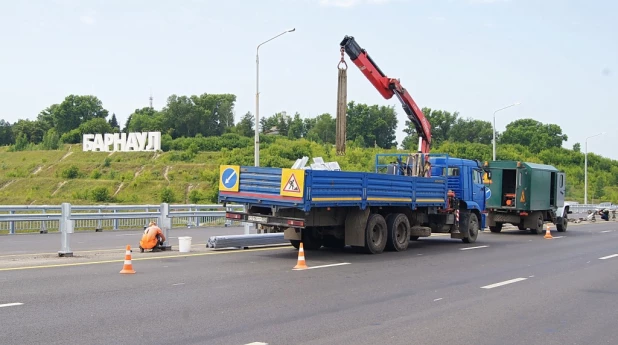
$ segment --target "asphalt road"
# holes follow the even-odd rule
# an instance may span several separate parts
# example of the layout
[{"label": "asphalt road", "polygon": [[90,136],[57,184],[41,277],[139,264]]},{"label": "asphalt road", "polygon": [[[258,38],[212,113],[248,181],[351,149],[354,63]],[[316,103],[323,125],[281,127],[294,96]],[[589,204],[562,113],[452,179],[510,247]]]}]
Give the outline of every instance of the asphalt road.
[{"label": "asphalt road", "polygon": [[[552,241],[526,232],[509,231],[498,234],[483,232],[475,244],[439,237],[412,242],[407,252],[373,255],[356,254],[349,251],[324,250],[306,253],[307,264],[316,269],[292,271],[298,254],[292,247],[196,253],[192,256],[133,261],[136,275],[120,275],[121,262],[76,266],[0,271],[0,344],[118,344],[122,343],[243,345],[255,342],[273,344],[441,344],[545,344],[618,344],[618,223],[597,222],[591,225],[572,226],[566,233],[552,232]],[[338,263],[342,265],[318,267]]]},{"label": "asphalt road", "polygon": [[[84,251],[116,249],[123,250],[128,245],[137,248],[142,234],[142,230],[109,230],[101,232],[76,232],[70,235],[70,246],[73,251]],[[61,237],[59,232],[45,234],[33,233],[9,235],[0,235],[0,242],[3,248],[0,256],[31,253],[57,253],[61,248]],[[175,228],[168,231],[168,235],[173,249],[178,249],[178,237],[185,236],[192,236],[192,246],[205,246],[209,237],[223,235],[237,235],[244,234],[244,227],[196,227],[194,228]],[[254,227],[249,228],[254,232]]]}]

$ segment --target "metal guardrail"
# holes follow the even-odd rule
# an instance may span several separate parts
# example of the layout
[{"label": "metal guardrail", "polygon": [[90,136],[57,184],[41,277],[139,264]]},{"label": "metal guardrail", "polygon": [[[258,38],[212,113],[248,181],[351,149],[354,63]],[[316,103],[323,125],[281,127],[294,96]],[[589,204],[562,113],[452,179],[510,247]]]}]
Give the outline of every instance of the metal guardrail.
[{"label": "metal guardrail", "polygon": [[[225,210],[244,209],[243,205],[229,205],[225,207],[221,205],[170,205],[166,203],[159,205],[153,205],[133,206],[129,205],[117,206],[73,206],[69,203],[64,203],[59,206],[0,206],[0,211],[9,211],[9,214],[0,214],[0,221],[6,222],[33,221],[40,221],[44,223],[50,221],[57,221],[61,237],[61,248],[58,256],[74,256],[70,246],[70,234],[74,233],[76,222],[81,221],[99,221],[108,220],[117,221],[121,219],[145,219],[149,220],[158,219],[157,223],[164,233],[166,240],[162,246],[166,248],[170,248],[168,231],[172,228],[172,220],[178,218],[190,218],[215,217],[225,220]],[[60,213],[14,213],[18,211],[38,210],[42,211],[53,210],[60,210]],[[147,208],[147,212],[118,212],[118,210],[131,210]],[[97,210],[99,212],[78,212]],[[102,212],[109,209],[114,212]],[[245,231],[247,232],[247,223]]]},{"label": "metal guardrail", "polygon": [[[94,229],[99,232],[105,229],[116,230],[130,228],[140,228],[148,224],[152,220],[160,217],[161,205],[71,205],[73,225],[75,229]],[[31,232],[37,230],[41,233],[46,233],[50,230],[56,230],[60,231],[61,205],[1,205],[0,210],[0,232],[7,232],[13,234],[20,232]],[[244,205],[229,205],[225,207],[218,204],[186,204],[184,205],[169,205],[172,222],[172,226],[196,226],[223,225],[228,226],[236,223],[225,219],[225,210],[244,210]]]}]

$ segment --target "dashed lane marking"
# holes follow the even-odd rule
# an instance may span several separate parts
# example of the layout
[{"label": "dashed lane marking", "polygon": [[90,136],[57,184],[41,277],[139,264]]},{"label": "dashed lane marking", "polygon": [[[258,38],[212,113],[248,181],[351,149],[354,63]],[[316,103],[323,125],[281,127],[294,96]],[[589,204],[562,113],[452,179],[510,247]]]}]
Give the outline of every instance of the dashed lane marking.
[{"label": "dashed lane marking", "polygon": [[529,279],[527,278],[516,278],[514,279],[513,279],[485,286],[481,287],[482,288],[486,289],[490,289],[506,285],[522,281]]},{"label": "dashed lane marking", "polygon": [[460,248],[460,250],[467,250],[476,249],[485,248],[489,247],[486,245],[482,245],[484,246],[468,247],[464,248]]},{"label": "dashed lane marking", "polygon": [[604,260],[612,258],[618,257],[618,254],[615,254],[611,255],[599,258],[600,260]]},{"label": "dashed lane marking", "polygon": [[6,304],[0,304],[0,308],[4,307],[19,306],[24,304],[22,303],[8,303]]},{"label": "dashed lane marking", "polygon": [[332,264],[323,265],[308,267],[308,269],[313,269],[322,268],[338,266],[347,265],[351,264],[352,263],[345,262],[344,263],[340,263]]}]

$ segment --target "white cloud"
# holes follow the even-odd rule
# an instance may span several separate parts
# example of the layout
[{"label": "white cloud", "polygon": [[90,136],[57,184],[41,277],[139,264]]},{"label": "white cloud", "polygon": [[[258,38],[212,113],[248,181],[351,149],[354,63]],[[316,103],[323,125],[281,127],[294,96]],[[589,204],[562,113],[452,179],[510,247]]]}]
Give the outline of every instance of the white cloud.
[{"label": "white cloud", "polygon": [[88,25],[92,25],[95,24],[96,21],[94,17],[87,15],[82,15],[84,16],[80,16],[79,20],[84,24]]},{"label": "white cloud", "polygon": [[319,5],[327,7],[340,7],[347,8],[365,4],[375,4],[373,5],[387,4],[393,0],[319,0]]}]

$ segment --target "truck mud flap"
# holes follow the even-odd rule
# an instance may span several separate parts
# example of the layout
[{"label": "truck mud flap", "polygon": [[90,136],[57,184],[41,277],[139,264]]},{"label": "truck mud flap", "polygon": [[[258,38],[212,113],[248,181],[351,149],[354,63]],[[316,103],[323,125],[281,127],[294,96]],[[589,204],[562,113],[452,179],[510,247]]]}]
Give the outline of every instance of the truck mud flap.
[{"label": "truck mud flap", "polygon": [[286,228],[297,228],[301,229],[305,228],[305,219],[298,218],[284,217],[275,216],[269,215],[253,214],[249,214],[244,212],[237,212],[227,211],[226,214],[226,219],[230,220],[243,222],[256,224],[260,224],[270,226],[276,226]]}]

